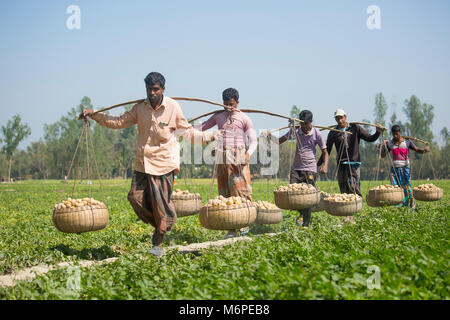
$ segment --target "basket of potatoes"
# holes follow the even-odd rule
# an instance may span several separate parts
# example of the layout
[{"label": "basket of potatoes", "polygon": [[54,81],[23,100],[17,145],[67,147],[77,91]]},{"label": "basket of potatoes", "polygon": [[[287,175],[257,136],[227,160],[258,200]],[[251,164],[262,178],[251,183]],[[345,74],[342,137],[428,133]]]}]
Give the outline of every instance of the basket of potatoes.
[{"label": "basket of potatoes", "polygon": [[362,209],[362,197],[355,194],[347,194],[330,194],[323,199],[323,206],[326,212],[334,216],[351,216],[358,212]]},{"label": "basket of potatoes", "polygon": [[416,187],[413,190],[413,195],[416,200],[423,201],[435,201],[440,200],[443,196],[443,189],[442,189],[438,187],[433,184],[423,184]]},{"label": "basket of potatoes", "polygon": [[314,186],[309,184],[303,183],[294,183],[287,186],[281,186],[274,190],[274,195],[275,203],[280,209],[295,210],[306,209],[320,203],[320,190]]},{"label": "basket of potatoes", "polygon": [[215,197],[217,198],[209,200],[207,204],[200,209],[199,219],[202,226],[208,229],[215,230],[234,230],[246,227],[255,222],[257,215],[257,210],[255,204],[251,201],[241,197],[230,197],[226,198],[222,196]]},{"label": "basket of potatoes", "polygon": [[171,199],[175,205],[175,209],[177,217],[181,217],[193,215],[199,213],[200,209],[202,205],[202,199],[199,193],[191,193],[187,190],[176,189],[172,194]]},{"label": "basket of potatoes", "polygon": [[403,189],[397,186],[387,185],[381,185],[370,189],[366,197],[366,201],[369,206],[373,207],[390,206],[399,204],[403,202],[404,198],[404,194]]},{"label": "basket of potatoes", "polygon": [[53,218],[53,223],[58,230],[65,233],[76,233],[78,234],[92,231],[101,230],[107,226],[109,219],[109,214],[106,205],[102,202],[101,202],[92,198],[72,199],[70,197],[60,203],[54,205]]},{"label": "basket of potatoes", "polygon": [[257,224],[276,224],[282,221],[283,216],[283,212],[282,209],[278,208],[275,204],[265,201],[258,200],[258,201],[254,203],[257,209],[257,216],[255,222]]}]

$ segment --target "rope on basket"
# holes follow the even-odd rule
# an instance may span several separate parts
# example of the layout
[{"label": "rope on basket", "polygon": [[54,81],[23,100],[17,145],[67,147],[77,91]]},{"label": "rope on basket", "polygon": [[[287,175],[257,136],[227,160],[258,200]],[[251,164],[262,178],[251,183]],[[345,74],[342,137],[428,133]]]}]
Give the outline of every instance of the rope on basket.
[{"label": "rope on basket", "polygon": [[[90,130],[90,122],[86,119],[83,126],[80,136],[78,140],[77,145],[70,164],[63,186],[62,194],[62,198],[64,198],[65,188],[66,183],[70,176],[76,156],[83,138],[85,139],[86,152],[86,156],[87,176],[89,188],[89,196],[92,200],[92,185],[90,168],[89,153],[89,143],[91,146],[93,155],[97,173],[99,181],[102,199],[104,203],[104,196],[97,162],[94,147],[92,141],[91,135],[89,134]],[[95,217],[93,213],[92,202],[89,202],[89,207],[91,211],[92,217],[92,224],[89,231],[93,231],[95,224]],[[76,177],[74,174],[74,184],[72,190],[72,197],[74,197],[76,186]],[[78,169],[81,158],[81,150],[78,158],[77,165]]]}]

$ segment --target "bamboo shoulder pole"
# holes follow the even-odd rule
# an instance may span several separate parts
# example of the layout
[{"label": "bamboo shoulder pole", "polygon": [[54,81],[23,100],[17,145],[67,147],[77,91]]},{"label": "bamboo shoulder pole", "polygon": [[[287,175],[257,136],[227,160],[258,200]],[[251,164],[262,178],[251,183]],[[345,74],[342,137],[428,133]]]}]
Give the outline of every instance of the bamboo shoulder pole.
[{"label": "bamboo shoulder pole", "polygon": [[425,144],[429,144],[429,142],[419,139],[415,137],[407,136],[401,136],[405,139],[407,139],[417,141]]},{"label": "bamboo shoulder pole", "polygon": [[[228,108],[228,107],[222,104],[207,100],[203,99],[194,98],[178,97],[170,97],[175,100],[186,101],[190,101],[201,102],[219,106],[226,108]],[[108,107],[95,111],[93,114],[110,110],[118,107],[127,105],[132,104],[136,104],[141,103],[146,99],[137,99],[139,100],[135,100],[122,103],[118,104]]]},{"label": "bamboo shoulder pole", "polygon": [[[330,127],[326,127],[315,125],[314,126],[314,127],[318,128],[322,128],[319,130],[321,131],[327,130],[334,131],[342,133],[344,131],[334,129]],[[290,128],[289,126],[285,126],[287,127],[278,128],[280,129],[275,129],[270,131],[271,133],[279,131]],[[350,135],[353,133],[349,132],[345,132],[345,133]],[[299,126],[299,125],[295,125],[296,128],[301,126]]]},{"label": "bamboo shoulder pole", "polygon": [[126,102],[124,103],[118,104],[108,107],[98,110],[93,113],[93,115],[98,113],[113,109],[118,107],[127,105],[132,104],[142,103],[145,99],[138,99],[140,100],[135,100]]},{"label": "bamboo shoulder pole", "polygon": [[[375,127],[379,127],[375,124],[368,123],[362,122],[350,122],[350,124],[352,124],[365,125]],[[387,128],[383,127],[382,128],[383,130],[387,130]]]}]

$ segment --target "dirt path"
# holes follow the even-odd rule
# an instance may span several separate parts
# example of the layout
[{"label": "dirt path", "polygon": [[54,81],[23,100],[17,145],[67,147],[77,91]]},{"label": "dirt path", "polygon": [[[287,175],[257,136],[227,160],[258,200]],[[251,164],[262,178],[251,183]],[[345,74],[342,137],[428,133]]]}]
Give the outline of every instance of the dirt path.
[{"label": "dirt path", "polygon": [[[10,274],[0,276],[0,287],[13,287],[18,281],[31,280],[37,277],[37,276],[45,274],[53,270],[64,268],[74,265],[85,267],[98,266],[104,264],[111,263],[119,259],[119,256],[98,261],[88,260],[82,260],[74,262],[64,262],[53,265],[40,265],[16,271]],[[223,247],[240,241],[249,242],[253,241],[252,237],[242,236],[223,240],[211,241],[200,243],[195,243],[184,246],[180,245],[172,246],[166,248],[166,251],[173,250],[177,250],[181,253],[194,253],[212,247],[222,248]],[[266,233],[268,234],[258,235],[254,237],[267,236],[276,236],[282,233]]]}]

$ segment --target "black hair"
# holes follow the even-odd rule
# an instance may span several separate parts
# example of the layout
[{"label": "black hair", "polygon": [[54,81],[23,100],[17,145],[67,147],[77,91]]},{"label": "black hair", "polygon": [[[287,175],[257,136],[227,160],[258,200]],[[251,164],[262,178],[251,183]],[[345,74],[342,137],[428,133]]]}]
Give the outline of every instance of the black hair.
[{"label": "black hair", "polygon": [[237,103],[239,100],[239,94],[237,90],[233,88],[227,88],[229,89],[225,89],[222,94],[223,101],[228,101],[232,99],[234,99]]},{"label": "black hair", "polygon": [[401,132],[402,131],[400,126],[398,125],[393,125],[391,129],[391,133],[393,134],[399,132]]},{"label": "black hair", "polygon": [[148,74],[144,80],[146,85],[146,86],[158,84],[163,88],[164,88],[165,84],[165,79],[163,75],[157,72],[152,72]]},{"label": "black hair", "polygon": [[306,123],[312,123],[313,121],[313,113],[311,111],[307,110],[302,110],[299,114],[299,119],[304,121]]}]

